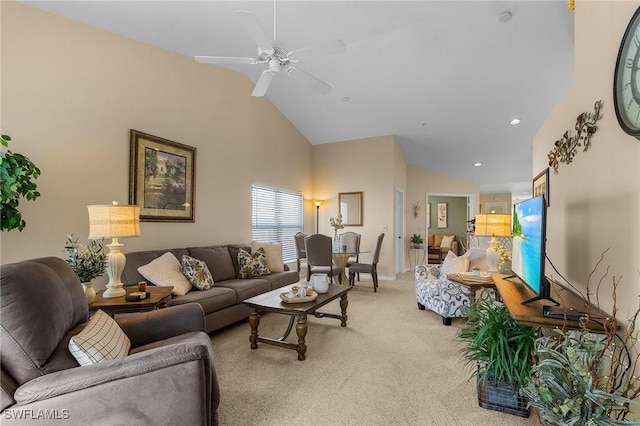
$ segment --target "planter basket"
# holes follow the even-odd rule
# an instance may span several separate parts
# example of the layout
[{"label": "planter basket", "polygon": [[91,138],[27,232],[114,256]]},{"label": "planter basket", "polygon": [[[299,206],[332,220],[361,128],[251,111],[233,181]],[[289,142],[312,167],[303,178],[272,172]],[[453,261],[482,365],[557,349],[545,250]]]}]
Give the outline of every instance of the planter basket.
[{"label": "planter basket", "polygon": [[529,413],[526,407],[528,401],[526,397],[519,395],[519,388],[515,386],[507,385],[503,383],[497,382],[492,378],[488,378],[484,380],[477,378],[477,390],[479,406],[483,408],[523,417],[529,417]]}]

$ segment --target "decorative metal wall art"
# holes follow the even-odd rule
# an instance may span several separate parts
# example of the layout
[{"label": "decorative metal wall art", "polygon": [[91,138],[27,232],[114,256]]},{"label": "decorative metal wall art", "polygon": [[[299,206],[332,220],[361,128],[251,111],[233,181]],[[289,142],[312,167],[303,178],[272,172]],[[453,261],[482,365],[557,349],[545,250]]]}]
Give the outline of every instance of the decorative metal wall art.
[{"label": "decorative metal wall art", "polygon": [[593,113],[586,112],[582,113],[577,117],[575,126],[576,134],[571,136],[568,129],[561,138],[555,142],[554,147],[548,154],[549,166],[553,168],[555,173],[558,173],[559,163],[570,164],[577,152],[577,148],[583,146],[583,153],[591,147],[591,138],[597,130],[596,122],[601,118],[600,113],[602,105],[602,100],[595,101]]}]

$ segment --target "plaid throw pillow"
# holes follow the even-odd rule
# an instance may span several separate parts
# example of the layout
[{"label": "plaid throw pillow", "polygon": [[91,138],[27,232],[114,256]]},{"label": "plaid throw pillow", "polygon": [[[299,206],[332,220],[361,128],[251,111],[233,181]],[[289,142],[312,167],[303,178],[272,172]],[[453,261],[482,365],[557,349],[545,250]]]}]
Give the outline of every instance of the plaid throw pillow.
[{"label": "plaid throw pillow", "polygon": [[81,366],[91,365],[99,362],[119,358],[123,358],[128,355],[130,347],[130,340],[115,321],[115,320],[101,310],[98,310],[92,317],[85,327],[81,332],[70,339],[68,346],[71,353]]},{"label": "plaid throw pillow", "polygon": [[262,276],[271,274],[271,272],[267,266],[267,260],[264,248],[258,248],[255,253],[251,254],[242,249],[239,249],[238,257],[239,271],[240,278],[244,279],[254,277]]},{"label": "plaid throw pillow", "polygon": [[183,273],[187,278],[193,287],[199,290],[207,290],[214,286],[214,282],[212,276],[205,262],[187,255],[183,255],[181,269]]}]

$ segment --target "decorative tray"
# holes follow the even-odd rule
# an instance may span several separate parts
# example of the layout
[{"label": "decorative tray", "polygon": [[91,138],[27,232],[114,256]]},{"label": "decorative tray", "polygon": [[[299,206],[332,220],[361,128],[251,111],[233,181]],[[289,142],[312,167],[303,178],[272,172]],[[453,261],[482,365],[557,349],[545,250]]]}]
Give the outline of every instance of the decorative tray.
[{"label": "decorative tray", "polygon": [[280,297],[284,303],[302,303],[309,302],[314,300],[318,297],[318,293],[313,290],[307,289],[307,296],[302,297],[298,296],[292,297],[291,298],[287,296],[288,292],[280,293]]}]

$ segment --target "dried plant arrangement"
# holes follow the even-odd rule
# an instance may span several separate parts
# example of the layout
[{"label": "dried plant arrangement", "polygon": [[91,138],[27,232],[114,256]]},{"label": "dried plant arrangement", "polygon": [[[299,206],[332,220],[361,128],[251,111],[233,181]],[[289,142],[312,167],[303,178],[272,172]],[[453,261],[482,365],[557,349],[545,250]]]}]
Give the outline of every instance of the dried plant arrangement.
[{"label": "dried plant arrangement", "polygon": [[[609,266],[598,278],[593,289],[594,278],[608,250],[603,253],[588,278],[586,296],[582,295],[588,306],[579,330],[557,329],[536,339],[534,351],[535,362],[531,370],[531,381],[521,391],[529,400],[529,406],[537,408],[543,421],[555,425],[601,425],[640,424],[636,421],[627,420],[632,404],[636,404],[640,391],[638,372],[640,357],[638,350],[638,330],[636,326],[640,307],[635,312],[624,324],[619,323],[617,317],[617,290],[621,281],[620,277],[612,276],[609,281]],[[600,309],[599,293],[605,282],[612,283],[613,309],[610,317],[600,317],[590,306]],[[604,331],[595,333],[586,326],[591,322],[602,324]]]}]

